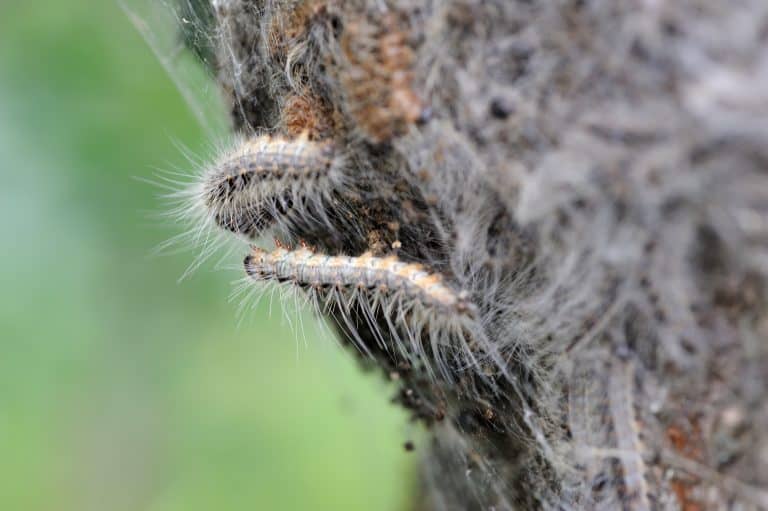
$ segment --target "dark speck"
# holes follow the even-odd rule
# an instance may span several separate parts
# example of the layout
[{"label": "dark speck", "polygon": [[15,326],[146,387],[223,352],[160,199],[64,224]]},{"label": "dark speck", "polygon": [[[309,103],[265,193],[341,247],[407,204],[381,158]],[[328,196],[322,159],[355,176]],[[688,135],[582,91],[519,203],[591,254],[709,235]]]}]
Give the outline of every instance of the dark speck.
[{"label": "dark speck", "polygon": [[494,118],[499,119],[506,119],[513,111],[513,107],[507,102],[500,98],[494,98],[490,104],[490,113]]}]

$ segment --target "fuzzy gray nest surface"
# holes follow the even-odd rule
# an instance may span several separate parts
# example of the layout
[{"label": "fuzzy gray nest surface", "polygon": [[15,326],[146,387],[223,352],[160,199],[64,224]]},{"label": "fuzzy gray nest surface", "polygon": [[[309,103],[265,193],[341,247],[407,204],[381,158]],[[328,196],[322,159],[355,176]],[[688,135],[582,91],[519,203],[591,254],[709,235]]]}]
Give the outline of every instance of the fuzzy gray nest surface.
[{"label": "fuzzy gray nest surface", "polygon": [[269,232],[280,241],[274,252],[253,248],[245,263],[250,277],[305,293],[363,359],[401,382],[399,402],[428,427],[434,439],[422,454],[423,495],[418,509],[768,509],[768,320],[765,280],[768,275],[768,3],[764,0],[448,0],[217,0],[181,4],[187,39],[215,75],[230,103],[233,125],[242,142],[207,168],[193,194],[198,222],[253,240]]}]

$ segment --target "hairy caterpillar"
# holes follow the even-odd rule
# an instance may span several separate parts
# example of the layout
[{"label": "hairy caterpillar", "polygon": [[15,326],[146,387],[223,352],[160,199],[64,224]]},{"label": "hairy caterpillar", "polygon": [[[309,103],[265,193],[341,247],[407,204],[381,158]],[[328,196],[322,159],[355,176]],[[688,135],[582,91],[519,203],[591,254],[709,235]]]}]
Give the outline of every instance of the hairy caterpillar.
[{"label": "hairy caterpillar", "polygon": [[311,140],[306,131],[295,137],[263,134],[237,138],[215,158],[206,162],[188,155],[189,161],[200,169],[190,184],[176,175],[161,176],[159,185],[171,191],[166,196],[173,206],[168,215],[180,222],[190,225],[190,229],[166,241],[157,248],[160,252],[179,245],[190,245],[201,248],[199,255],[187,270],[185,276],[218,251],[230,240],[225,234],[234,234],[241,239],[254,240],[269,232],[288,240],[292,239],[296,226],[328,229],[333,221],[338,225],[346,225],[350,223],[345,215],[345,201],[333,192],[342,188],[346,181],[343,171],[346,159],[331,141]]},{"label": "hairy caterpillar", "polygon": [[[281,224],[289,212],[300,215],[316,204],[328,199],[331,189],[341,183],[340,159],[331,143],[311,141],[304,135],[291,139],[262,135],[242,141],[231,151],[219,159],[206,170],[200,184],[197,197],[210,222],[223,229],[252,238],[257,237],[274,224]],[[322,212],[323,207],[312,210]]]},{"label": "hairy caterpillar", "polygon": [[[295,250],[279,247],[271,253],[253,246],[250,253],[244,260],[245,271],[252,280],[259,282],[289,283],[309,291],[320,310],[336,305],[341,306],[346,317],[355,305],[363,308],[370,327],[383,348],[389,335],[395,336],[399,353],[412,361],[417,354],[421,363],[428,360],[426,349],[438,362],[439,367],[446,376],[451,373],[445,365],[454,354],[445,352],[459,338],[470,356],[472,352],[464,336],[477,331],[476,323],[478,312],[465,293],[459,292],[450,287],[439,274],[431,272],[421,264],[404,262],[395,256],[376,257],[369,253],[356,257],[323,255],[304,247]],[[351,322],[346,322],[356,340],[364,345]],[[380,331],[379,314],[388,328],[387,332]],[[427,338],[430,344],[428,348],[422,344],[422,337]]]},{"label": "hairy caterpillar", "polygon": [[646,482],[646,467],[642,457],[643,451],[634,410],[634,385],[635,371],[631,364],[618,361],[611,366],[608,381],[608,400],[614,427],[623,475],[624,489],[624,501],[632,511],[649,511],[651,506],[648,500],[648,490]]}]

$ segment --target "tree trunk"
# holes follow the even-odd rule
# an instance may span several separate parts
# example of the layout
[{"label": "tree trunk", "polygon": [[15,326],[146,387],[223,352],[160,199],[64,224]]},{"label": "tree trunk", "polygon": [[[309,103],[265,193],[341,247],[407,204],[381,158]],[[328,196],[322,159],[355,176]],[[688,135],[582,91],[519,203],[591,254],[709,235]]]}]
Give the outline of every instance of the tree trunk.
[{"label": "tree trunk", "polygon": [[[397,399],[428,427],[435,440],[423,452],[423,509],[768,509],[768,321],[765,279],[768,274],[768,3],[764,0],[448,0],[304,0],[292,1],[220,0],[191,7],[208,38],[193,37],[230,101],[234,129],[249,136],[332,146],[337,182],[302,188],[269,214],[281,218],[277,236],[288,248],[304,241],[310,255],[345,256],[320,262],[310,279],[305,261],[282,277],[249,259],[252,277],[301,287],[316,299],[363,358],[403,384]],[[291,171],[308,149],[274,150]],[[219,226],[254,236],[236,223]]]}]

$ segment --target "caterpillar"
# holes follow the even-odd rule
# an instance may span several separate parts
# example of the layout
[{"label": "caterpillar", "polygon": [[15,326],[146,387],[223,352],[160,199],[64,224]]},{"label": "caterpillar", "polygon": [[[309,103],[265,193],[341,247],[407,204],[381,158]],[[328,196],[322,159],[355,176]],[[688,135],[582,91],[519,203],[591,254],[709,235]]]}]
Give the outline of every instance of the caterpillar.
[{"label": "caterpillar", "polygon": [[610,367],[608,393],[608,404],[612,417],[614,430],[617,440],[617,446],[622,455],[620,459],[622,469],[625,494],[624,504],[633,511],[646,511],[651,509],[645,477],[646,468],[642,455],[643,450],[634,409],[634,387],[635,370],[631,363],[617,361]]},{"label": "caterpillar", "polygon": [[323,207],[312,207],[328,198],[332,189],[341,183],[340,158],[331,142],[312,141],[305,134],[292,139],[266,135],[261,135],[242,141],[231,151],[207,168],[196,195],[197,199],[210,222],[222,229],[253,239],[275,224],[283,222],[289,212],[300,215],[312,209],[313,213],[323,212]]},{"label": "caterpillar", "polygon": [[[443,376],[450,378],[449,364],[478,364],[478,359],[474,356],[480,343],[469,340],[471,335],[480,335],[478,324],[478,311],[465,292],[455,290],[438,274],[431,272],[422,264],[403,261],[396,256],[377,257],[368,252],[358,256],[332,256],[316,252],[304,246],[294,250],[279,246],[271,252],[253,246],[244,261],[245,272],[252,281],[292,285],[307,290],[319,310],[327,310],[334,305],[340,307],[343,319],[355,341],[365,350],[369,348],[357,334],[349,312],[358,307],[362,310],[366,323],[382,347],[389,349],[384,340],[394,338],[398,353],[410,361],[426,362],[428,353],[436,360]],[[424,346],[422,339],[429,339],[429,347]],[[467,355],[469,360],[458,360]],[[382,325],[388,330],[382,332]]]},{"label": "caterpillar", "polygon": [[192,176],[192,183],[185,183],[174,175],[162,176],[159,185],[170,190],[166,197],[173,205],[167,214],[177,221],[190,225],[190,229],[162,243],[157,250],[162,252],[180,245],[191,245],[203,249],[181,278],[186,276],[232,240],[231,234],[249,241],[256,240],[269,231],[286,239],[292,239],[295,229],[332,230],[349,226],[351,217],[345,210],[345,200],[333,193],[346,186],[344,156],[330,140],[311,140],[307,131],[293,137],[265,134],[239,138],[217,158],[206,163],[189,156],[190,162],[200,168],[199,174]]}]

